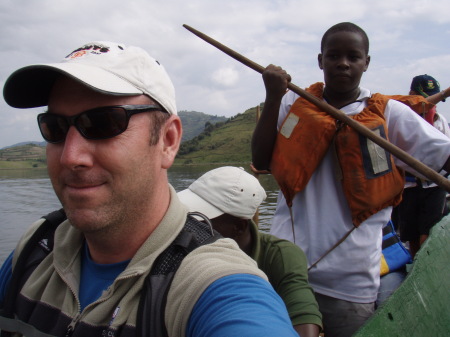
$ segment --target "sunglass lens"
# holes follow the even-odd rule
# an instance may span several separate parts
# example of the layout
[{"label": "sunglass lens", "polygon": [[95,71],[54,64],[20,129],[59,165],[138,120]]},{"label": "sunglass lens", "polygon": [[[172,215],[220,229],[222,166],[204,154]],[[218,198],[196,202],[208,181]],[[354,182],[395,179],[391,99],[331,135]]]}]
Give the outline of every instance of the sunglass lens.
[{"label": "sunglass lens", "polygon": [[113,137],[125,131],[127,127],[127,115],[124,109],[116,107],[107,107],[109,108],[95,109],[82,114],[76,119],[76,125],[79,131],[88,139],[105,139]]},{"label": "sunglass lens", "polygon": [[42,135],[45,140],[51,143],[58,143],[64,141],[68,130],[69,126],[67,122],[63,117],[49,113],[46,113],[38,115],[38,124]]}]

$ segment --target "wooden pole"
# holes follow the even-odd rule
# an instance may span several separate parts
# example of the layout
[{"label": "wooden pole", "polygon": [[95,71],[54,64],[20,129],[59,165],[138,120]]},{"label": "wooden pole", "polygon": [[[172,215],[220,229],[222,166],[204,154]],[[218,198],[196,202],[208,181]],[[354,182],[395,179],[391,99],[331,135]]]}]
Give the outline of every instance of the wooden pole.
[{"label": "wooden pole", "polygon": [[[255,223],[258,227],[259,229],[259,206],[258,209],[253,218],[253,219]],[[260,104],[258,104],[258,106],[256,108],[256,124],[258,123],[260,116]],[[256,172],[252,170],[254,176],[259,180],[259,173]]]},{"label": "wooden pole", "polygon": [[[439,174],[435,171],[385,139],[379,136],[365,126],[349,117],[344,113],[302,89],[292,83],[288,83],[288,88],[315,105],[335,118],[347,124],[358,132],[383,148],[418,172],[450,193],[450,181]],[[243,64],[256,71],[262,74],[265,68],[240,54],[208,36],[189,26],[184,23],[183,27],[202,39]]]},{"label": "wooden pole", "polygon": [[256,124],[259,120],[260,116],[261,111],[260,113],[260,106],[259,104],[256,108]]}]

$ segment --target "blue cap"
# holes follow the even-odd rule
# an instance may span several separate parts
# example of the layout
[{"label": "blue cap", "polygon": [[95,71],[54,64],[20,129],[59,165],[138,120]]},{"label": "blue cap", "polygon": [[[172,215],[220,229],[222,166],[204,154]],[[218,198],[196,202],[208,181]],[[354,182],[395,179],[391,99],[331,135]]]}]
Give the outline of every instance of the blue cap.
[{"label": "blue cap", "polygon": [[438,81],[430,75],[425,74],[423,75],[419,75],[414,77],[411,84],[411,88],[410,89],[418,93],[424,97],[426,97],[431,96],[440,92],[440,86]]}]

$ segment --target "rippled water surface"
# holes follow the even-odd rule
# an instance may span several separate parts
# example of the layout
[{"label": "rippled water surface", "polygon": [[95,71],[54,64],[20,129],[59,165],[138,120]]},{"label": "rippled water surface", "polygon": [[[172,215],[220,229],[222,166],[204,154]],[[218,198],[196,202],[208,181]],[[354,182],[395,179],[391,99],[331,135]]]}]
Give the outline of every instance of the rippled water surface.
[{"label": "rippled water surface", "polygon": [[[61,206],[53,191],[50,181],[45,170],[0,170],[0,212],[1,216],[0,229],[0,264],[3,262],[14,247],[20,237],[29,225],[42,216],[61,207]],[[209,170],[214,168],[214,166],[200,166],[192,167],[174,167],[169,170],[169,181],[177,191],[185,189],[196,179]],[[266,191],[268,196],[261,206],[259,214],[259,226],[262,231],[269,231],[270,219],[275,209],[276,202],[277,188],[271,176],[261,176],[260,180]]]}]

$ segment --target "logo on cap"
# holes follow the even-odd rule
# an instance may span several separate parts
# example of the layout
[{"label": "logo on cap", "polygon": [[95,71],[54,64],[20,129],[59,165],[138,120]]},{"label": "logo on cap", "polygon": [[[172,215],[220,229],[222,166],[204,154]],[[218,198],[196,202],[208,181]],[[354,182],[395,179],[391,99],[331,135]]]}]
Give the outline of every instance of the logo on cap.
[{"label": "logo on cap", "polygon": [[106,53],[110,51],[110,49],[108,46],[100,45],[85,45],[75,50],[65,57],[71,59],[83,56],[87,54],[89,50],[91,54],[99,54]]},{"label": "logo on cap", "polygon": [[427,81],[427,85],[426,89],[431,90],[435,89],[434,81],[430,79],[430,80]]}]

